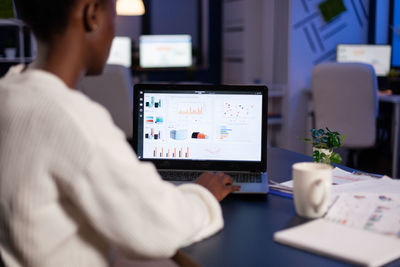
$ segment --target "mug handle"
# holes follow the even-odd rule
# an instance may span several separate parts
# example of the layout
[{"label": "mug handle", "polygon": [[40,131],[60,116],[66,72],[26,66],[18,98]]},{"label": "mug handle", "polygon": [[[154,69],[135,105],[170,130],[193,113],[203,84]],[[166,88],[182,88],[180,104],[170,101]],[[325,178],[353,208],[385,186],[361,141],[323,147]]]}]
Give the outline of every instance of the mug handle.
[{"label": "mug handle", "polygon": [[314,209],[316,213],[318,213],[321,206],[325,201],[327,197],[326,191],[326,187],[324,185],[323,188],[323,193],[321,199],[321,200],[316,202],[312,200],[312,197],[316,188],[316,187],[320,186],[323,182],[323,180],[322,179],[318,179],[311,184],[311,192],[309,195],[309,201]]}]

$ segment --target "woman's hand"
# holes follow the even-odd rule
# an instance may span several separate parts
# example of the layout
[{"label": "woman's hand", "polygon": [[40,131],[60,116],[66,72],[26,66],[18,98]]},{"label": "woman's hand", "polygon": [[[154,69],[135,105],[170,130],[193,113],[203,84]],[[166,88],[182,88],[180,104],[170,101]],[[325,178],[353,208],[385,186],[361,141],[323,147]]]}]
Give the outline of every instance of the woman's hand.
[{"label": "woman's hand", "polygon": [[234,185],[233,183],[233,179],[225,173],[221,172],[214,173],[210,172],[206,172],[199,176],[195,182],[196,183],[203,186],[209,190],[216,198],[219,202],[220,201],[226,197],[229,193],[240,190],[240,186]]}]

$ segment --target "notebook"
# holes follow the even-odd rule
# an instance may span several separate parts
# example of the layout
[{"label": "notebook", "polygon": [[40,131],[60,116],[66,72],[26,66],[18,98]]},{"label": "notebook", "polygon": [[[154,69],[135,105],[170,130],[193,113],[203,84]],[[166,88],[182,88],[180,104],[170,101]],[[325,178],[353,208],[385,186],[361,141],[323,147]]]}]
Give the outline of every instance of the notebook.
[{"label": "notebook", "polygon": [[268,90],[266,86],[236,85],[150,84],[136,84],[134,88],[134,132],[133,145],[138,157],[142,161],[150,161],[154,163],[163,178],[174,183],[190,182],[206,171],[216,172],[221,171],[230,175],[242,189],[237,193],[258,193],[267,194],[268,188],[266,164],[267,160],[267,98]]},{"label": "notebook", "polygon": [[385,235],[372,232],[362,229],[353,228],[334,222],[323,219],[317,219],[310,222],[284,230],[279,231],[274,234],[274,240],[279,243],[315,253],[345,261],[354,264],[366,266],[381,266],[390,262],[400,257],[400,239]]}]

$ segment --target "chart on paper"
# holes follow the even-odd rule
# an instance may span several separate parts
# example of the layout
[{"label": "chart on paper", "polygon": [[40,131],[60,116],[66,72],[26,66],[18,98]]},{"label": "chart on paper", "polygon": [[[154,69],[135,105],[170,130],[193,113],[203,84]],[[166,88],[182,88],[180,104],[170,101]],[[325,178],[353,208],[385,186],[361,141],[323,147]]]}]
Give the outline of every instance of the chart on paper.
[{"label": "chart on paper", "polygon": [[325,219],[334,222],[351,227],[361,229],[372,231],[400,238],[400,198],[399,194],[369,193],[345,193],[338,196],[338,198],[325,217]]}]

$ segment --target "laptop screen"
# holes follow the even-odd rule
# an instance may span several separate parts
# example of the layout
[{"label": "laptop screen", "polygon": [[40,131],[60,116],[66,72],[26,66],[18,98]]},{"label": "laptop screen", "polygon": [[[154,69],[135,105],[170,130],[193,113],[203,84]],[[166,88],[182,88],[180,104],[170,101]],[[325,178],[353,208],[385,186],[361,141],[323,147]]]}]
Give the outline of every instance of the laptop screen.
[{"label": "laptop screen", "polygon": [[139,159],[157,162],[168,162],[173,165],[180,161],[184,162],[193,161],[200,163],[234,162],[261,163],[264,159],[266,131],[262,128],[266,122],[264,117],[266,105],[264,99],[266,92],[266,88],[262,86],[225,86],[203,85],[143,85],[135,85],[135,100],[136,120],[134,125],[136,134],[135,150]]}]

